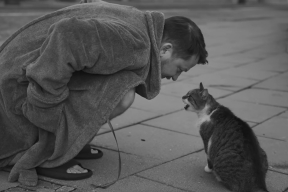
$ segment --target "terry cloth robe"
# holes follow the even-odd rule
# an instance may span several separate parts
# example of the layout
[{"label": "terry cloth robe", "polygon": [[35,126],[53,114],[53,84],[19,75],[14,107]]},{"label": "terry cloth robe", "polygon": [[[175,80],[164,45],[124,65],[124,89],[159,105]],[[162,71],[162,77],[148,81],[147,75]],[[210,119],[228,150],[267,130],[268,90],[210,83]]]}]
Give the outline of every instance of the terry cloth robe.
[{"label": "terry cloth robe", "polygon": [[133,7],[100,2],[74,5],[51,13],[41,17],[24,26],[5,41],[0,48],[0,167],[6,167],[12,160],[16,161],[7,179],[11,182],[18,181],[25,185],[36,185],[38,178],[34,167],[39,166],[49,168],[59,166],[76,156],[79,152],[97,133],[99,129],[107,120],[113,110],[124,95],[132,88],[136,87],[136,93],[148,99],[152,99],[159,94],[161,82],[160,61],[159,53],[164,25],[164,14],[157,12],[141,11]]}]

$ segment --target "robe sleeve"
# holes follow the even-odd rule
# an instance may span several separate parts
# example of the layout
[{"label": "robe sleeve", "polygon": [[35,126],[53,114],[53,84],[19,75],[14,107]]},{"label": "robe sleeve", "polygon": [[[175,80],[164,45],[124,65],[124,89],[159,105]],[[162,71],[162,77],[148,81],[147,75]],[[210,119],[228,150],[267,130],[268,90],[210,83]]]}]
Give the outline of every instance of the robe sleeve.
[{"label": "robe sleeve", "polygon": [[48,36],[40,48],[40,57],[34,62],[27,66],[26,71],[26,75],[29,81],[27,93],[27,102],[35,106],[43,108],[50,108],[64,101],[69,96],[69,91],[67,84],[72,76],[73,72],[82,70],[88,73],[104,75],[111,74],[124,69],[131,70],[135,64],[133,57],[134,52],[145,48],[145,42],[143,39],[143,34],[127,24],[112,20],[110,21],[98,19],[83,19],[72,18],[61,20],[51,26],[48,31]]}]

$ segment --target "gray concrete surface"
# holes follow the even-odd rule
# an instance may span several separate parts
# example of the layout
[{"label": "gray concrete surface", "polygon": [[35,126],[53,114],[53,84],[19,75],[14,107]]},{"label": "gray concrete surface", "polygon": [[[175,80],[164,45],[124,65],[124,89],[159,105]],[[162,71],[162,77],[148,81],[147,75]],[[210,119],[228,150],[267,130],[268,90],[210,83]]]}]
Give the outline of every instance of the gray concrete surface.
[{"label": "gray concrete surface", "polygon": [[117,150],[114,139],[106,124],[93,141],[96,146],[101,147],[104,153],[103,159],[81,161],[84,167],[92,169],[94,174],[91,178],[80,181],[63,181],[41,177],[39,186],[28,188],[17,183],[7,183],[7,172],[0,171],[0,191],[65,191],[84,192],[88,191],[125,192],[214,192],[227,191],[212,175],[203,171],[206,161],[202,142],[195,124],[197,118],[196,114],[184,111],[181,98],[188,90],[198,87],[200,80],[219,101],[219,102],[228,107],[252,126],[259,139],[261,145],[267,153],[270,167],[267,177],[267,185],[270,192],[288,192],[288,58],[288,9],[274,7],[252,6],[241,7],[209,9],[176,9],[162,10],[166,16],[179,15],[188,16],[198,24],[204,33],[209,53],[209,64],[205,66],[197,66],[181,76],[177,82],[163,80],[161,94],[153,100],[149,101],[137,96],[134,104],[125,114],[113,120],[112,123],[115,127],[121,153],[123,167],[120,180],[108,189],[94,189],[90,184],[103,184],[114,180],[117,176],[118,162]]}]

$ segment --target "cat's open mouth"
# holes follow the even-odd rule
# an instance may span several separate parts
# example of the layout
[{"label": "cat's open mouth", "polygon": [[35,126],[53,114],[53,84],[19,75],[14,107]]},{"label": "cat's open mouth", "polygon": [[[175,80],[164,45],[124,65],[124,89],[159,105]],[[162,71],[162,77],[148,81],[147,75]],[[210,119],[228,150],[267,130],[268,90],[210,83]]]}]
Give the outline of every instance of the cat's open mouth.
[{"label": "cat's open mouth", "polygon": [[184,106],[185,111],[186,109],[187,111],[190,106],[188,101],[186,100],[188,99],[185,99],[181,100],[185,103],[183,104],[187,104]]}]

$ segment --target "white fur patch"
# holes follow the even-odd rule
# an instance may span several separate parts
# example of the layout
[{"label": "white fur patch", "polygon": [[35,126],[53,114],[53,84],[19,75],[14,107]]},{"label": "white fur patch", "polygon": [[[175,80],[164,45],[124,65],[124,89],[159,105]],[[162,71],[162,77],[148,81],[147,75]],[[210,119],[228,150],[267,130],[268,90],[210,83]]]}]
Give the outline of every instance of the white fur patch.
[{"label": "white fur patch", "polygon": [[212,134],[208,142],[207,151],[207,159],[209,159],[210,147],[211,147],[212,139]]},{"label": "white fur patch", "polygon": [[[207,149],[207,155],[206,153],[207,157],[207,160],[211,159],[209,157],[210,149],[212,141],[212,136],[211,136],[208,142]],[[212,171],[213,170],[209,168],[208,164],[207,164],[204,169],[206,171],[204,172],[211,173]]]},{"label": "white fur patch", "polygon": [[194,108],[192,104],[191,106],[191,103],[187,100],[189,99],[182,99],[183,102],[187,105],[189,105],[189,109],[187,110],[186,108],[187,111],[196,112],[197,112]]},{"label": "white fur patch", "polygon": [[198,126],[196,127],[199,127],[203,124],[201,123],[208,122],[211,120],[210,117],[214,112],[215,110],[213,111],[209,114],[207,114],[207,112],[209,108],[209,107],[207,104],[203,109],[203,110],[198,113],[198,117],[199,117],[198,121],[196,125]]},{"label": "white fur patch", "polygon": [[209,168],[208,164],[207,164],[204,169],[205,172],[210,173],[212,172],[212,169]]}]

